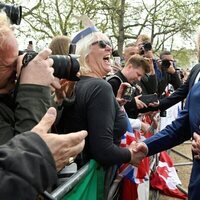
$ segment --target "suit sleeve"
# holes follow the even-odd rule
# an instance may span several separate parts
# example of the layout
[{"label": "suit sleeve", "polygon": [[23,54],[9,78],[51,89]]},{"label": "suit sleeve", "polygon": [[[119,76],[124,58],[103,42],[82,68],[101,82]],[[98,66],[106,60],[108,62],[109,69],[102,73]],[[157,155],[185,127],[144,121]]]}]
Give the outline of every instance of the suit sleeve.
[{"label": "suit sleeve", "polygon": [[168,97],[166,97],[162,99],[160,99],[160,102],[159,109],[162,111],[167,109],[179,102],[183,100],[187,97],[189,90],[189,81],[187,80],[186,82],[177,89]]},{"label": "suit sleeve", "polygon": [[37,194],[42,192],[48,188],[50,188],[55,185],[57,181],[57,177],[55,165],[54,160],[48,148],[41,138],[35,133],[27,132],[16,136],[12,139],[6,144],[0,146],[0,175],[1,179],[0,190],[0,199],[13,199],[17,200],[28,199],[36,199]]},{"label": "suit sleeve", "polygon": [[167,126],[167,127],[151,137],[144,141],[147,145],[149,150],[148,153],[149,156],[157,153],[171,148],[182,143],[187,140],[191,138],[190,129],[189,112],[188,108],[189,96],[188,97],[185,108],[184,109],[180,114],[178,118],[172,122],[173,123]]},{"label": "suit sleeve", "polygon": [[180,79],[176,71],[174,74],[171,74],[171,79],[169,83],[174,87],[174,91],[175,90],[181,86],[182,84]]},{"label": "suit sleeve", "polygon": [[159,110],[163,111],[169,108],[179,102],[184,100],[187,96],[189,92],[190,88],[190,83],[191,85],[192,79],[191,81],[193,75],[197,69],[198,67],[199,69],[200,65],[198,64],[193,67],[188,78],[187,79],[184,84],[183,84],[178,88],[168,97],[163,98],[159,100],[160,102],[159,107],[149,107],[144,109],[138,110],[143,113],[145,112]]}]

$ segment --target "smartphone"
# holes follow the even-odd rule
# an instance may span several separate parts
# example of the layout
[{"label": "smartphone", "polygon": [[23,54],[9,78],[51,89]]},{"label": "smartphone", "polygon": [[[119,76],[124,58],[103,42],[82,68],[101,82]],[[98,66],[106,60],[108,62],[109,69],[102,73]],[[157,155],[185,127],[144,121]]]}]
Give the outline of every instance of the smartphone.
[{"label": "smartphone", "polygon": [[121,66],[121,58],[119,57],[113,57],[114,61],[117,65]]},{"label": "smartphone", "polygon": [[134,87],[130,86],[128,86],[128,88],[127,86],[125,90],[124,90],[122,98],[128,101],[131,101],[133,99],[134,93],[135,92]]},{"label": "smartphone", "polygon": [[148,95],[142,95],[139,99],[147,105],[150,103],[157,102],[158,101],[158,97],[157,94],[150,94]]}]

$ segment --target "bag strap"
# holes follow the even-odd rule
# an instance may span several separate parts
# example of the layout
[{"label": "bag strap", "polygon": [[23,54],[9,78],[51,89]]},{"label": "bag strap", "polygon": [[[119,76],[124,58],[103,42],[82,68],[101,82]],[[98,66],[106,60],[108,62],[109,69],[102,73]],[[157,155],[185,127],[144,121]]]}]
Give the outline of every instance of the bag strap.
[{"label": "bag strap", "polygon": [[124,82],[122,80],[118,75],[114,74],[115,75],[111,75],[106,77],[106,81],[108,81],[114,78],[116,78],[122,83]]}]

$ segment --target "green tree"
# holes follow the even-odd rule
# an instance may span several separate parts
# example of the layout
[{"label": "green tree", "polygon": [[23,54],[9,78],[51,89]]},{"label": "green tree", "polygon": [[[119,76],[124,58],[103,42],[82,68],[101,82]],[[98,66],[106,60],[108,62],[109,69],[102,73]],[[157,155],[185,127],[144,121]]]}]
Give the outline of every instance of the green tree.
[{"label": "green tree", "polygon": [[[55,35],[68,33],[69,35],[83,28],[83,23],[79,22],[80,16],[87,15],[101,31],[106,32],[110,37],[113,42],[115,49],[118,49],[119,53],[122,54],[124,44],[130,41],[134,41],[138,35],[146,33],[150,36],[155,51],[163,50],[168,46],[171,51],[174,47],[175,36],[178,34],[186,40],[188,40],[200,24],[200,14],[200,4],[199,0],[193,0],[189,1],[185,0],[155,0],[151,3],[147,0],[134,1],[126,0],[81,0],[77,1],[71,0],[66,1],[60,0],[38,0],[32,1],[22,0],[23,10],[23,22],[19,29],[19,36],[31,37],[38,41],[42,42],[47,41]],[[13,1],[9,0],[5,2],[13,3]]]},{"label": "green tree", "polygon": [[194,66],[197,62],[198,64],[198,60],[197,51],[195,50],[189,50],[185,48],[183,48],[177,51],[174,51],[172,52],[176,61],[177,67],[184,69],[190,68]]}]

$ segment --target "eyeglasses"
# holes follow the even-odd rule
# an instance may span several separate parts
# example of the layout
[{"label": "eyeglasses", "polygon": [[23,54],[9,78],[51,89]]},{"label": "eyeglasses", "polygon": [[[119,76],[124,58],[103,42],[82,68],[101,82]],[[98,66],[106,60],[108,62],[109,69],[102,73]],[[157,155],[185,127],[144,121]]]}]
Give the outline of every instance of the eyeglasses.
[{"label": "eyeglasses", "polygon": [[112,46],[110,42],[108,41],[103,40],[99,40],[99,41],[94,42],[90,45],[94,45],[98,44],[99,47],[103,49],[104,47],[105,49],[107,45],[112,48]]}]

